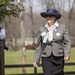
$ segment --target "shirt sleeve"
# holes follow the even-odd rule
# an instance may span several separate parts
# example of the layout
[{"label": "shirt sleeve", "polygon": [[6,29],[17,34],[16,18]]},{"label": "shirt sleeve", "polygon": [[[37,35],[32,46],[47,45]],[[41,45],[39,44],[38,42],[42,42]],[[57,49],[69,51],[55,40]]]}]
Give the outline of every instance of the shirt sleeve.
[{"label": "shirt sleeve", "polygon": [[64,55],[66,56],[70,56],[71,50],[71,42],[68,31],[67,27],[65,27],[64,36]]},{"label": "shirt sleeve", "polygon": [[34,53],[34,62],[40,63],[38,62],[40,62],[41,52],[42,51],[41,48],[41,38],[40,33],[39,31],[38,35],[37,39],[38,37],[37,41],[36,46]]},{"label": "shirt sleeve", "polygon": [[0,40],[6,39],[5,38],[5,29],[3,29],[5,28],[1,29],[0,34]]}]

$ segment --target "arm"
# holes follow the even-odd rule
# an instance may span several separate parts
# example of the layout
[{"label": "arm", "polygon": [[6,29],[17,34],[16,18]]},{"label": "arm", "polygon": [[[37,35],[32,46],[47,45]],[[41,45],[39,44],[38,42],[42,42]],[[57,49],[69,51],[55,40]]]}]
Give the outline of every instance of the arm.
[{"label": "arm", "polygon": [[64,40],[64,59],[65,61],[69,60],[71,51],[71,41],[69,35],[68,30],[65,26],[64,32],[64,36],[63,34]]},{"label": "arm", "polygon": [[36,47],[34,54],[34,60],[33,65],[34,67],[38,67],[38,63],[40,62],[41,52],[41,38],[40,33],[39,33],[37,42]]}]

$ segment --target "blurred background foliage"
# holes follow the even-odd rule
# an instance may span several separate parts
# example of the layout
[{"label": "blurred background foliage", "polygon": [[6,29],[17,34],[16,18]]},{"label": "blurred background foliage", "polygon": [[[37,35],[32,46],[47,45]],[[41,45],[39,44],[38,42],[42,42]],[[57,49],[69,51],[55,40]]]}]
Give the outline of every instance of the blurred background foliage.
[{"label": "blurred background foliage", "polygon": [[19,10],[20,12],[20,4],[17,3],[16,5],[14,2],[14,0],[0,0],[0,22],[2,22],[6,16],[14,15],[12,16],[17,17],[18,15]]},{"label": "blurred background foliage", "polygon": [[49,8],[53,8],[59,10],[59,11],[62,15],[61,19],[59,20],[60,24],[62,24],[63,26],[63,24],[67,26],[69,31],[70,37],[72,41],[72,47],[74,47],[75,45],[75,40],[74,42],[75,38],[75,0],[60,0],[62,1],[58,0],[0,0],[0,26],[5,28],[6,30],[6,43],[9,47],[9,50],[18,50],[18,48],[21,48],[22,44],[25,43],[26,47],[31,49],[32,48],[34,48],[36,42],[37,36],[38,31],[40,26],[44,25],[46,21],[45,20],[45,19],[40,16],[40,12],[44,11]]}]

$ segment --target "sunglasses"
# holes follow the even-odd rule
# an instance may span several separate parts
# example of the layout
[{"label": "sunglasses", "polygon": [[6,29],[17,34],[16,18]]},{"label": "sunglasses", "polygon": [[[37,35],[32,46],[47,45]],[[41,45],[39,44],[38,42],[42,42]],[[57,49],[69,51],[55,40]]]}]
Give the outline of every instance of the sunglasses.
[{"label": "sunglasses", "polygon": [[46,15],[46,17],[53,17],[55,15]]}]

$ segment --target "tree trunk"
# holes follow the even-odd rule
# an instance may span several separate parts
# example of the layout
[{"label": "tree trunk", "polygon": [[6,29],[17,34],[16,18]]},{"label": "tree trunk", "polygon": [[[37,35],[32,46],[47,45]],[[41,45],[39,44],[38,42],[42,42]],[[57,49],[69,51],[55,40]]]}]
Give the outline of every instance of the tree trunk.
[{"label": "tree trunk", "polygon": [[[25,49],[26,51],[25,44],[25,32],[24,19],[24,9],[23,2],[25,1],[21,0],[20,1],[20,2],[22,6],[20,14],[20,25],[21,37],[21,43],[22,55],[22,64],[25,64],[26,59],[26,55],[25,52],[26,54]],[[25,74],[26,72],[25,68],[22,68],[22,73]]]}]

